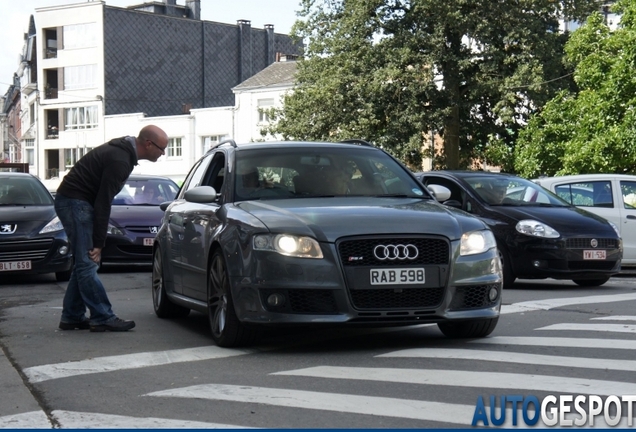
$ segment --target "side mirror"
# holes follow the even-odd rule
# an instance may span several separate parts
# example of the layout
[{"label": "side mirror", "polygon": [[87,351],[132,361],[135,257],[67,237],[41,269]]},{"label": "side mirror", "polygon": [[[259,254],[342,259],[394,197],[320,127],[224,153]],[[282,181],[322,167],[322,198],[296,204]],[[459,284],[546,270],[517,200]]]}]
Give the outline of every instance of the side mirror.
[{"label": "side mirror", "polygon": [[209,186],[199,186],[185,192],[184,196],[185,200],[189,202],[200,203],[211,203],[217,200],[217,192],[213,187]]},{"label": "side mirror", "polygon": [[427,186],[427,188],[435,198],[438,202],[442,202],[446,201],[450,198],[451,194],[451,191],[447,188],[443,186],[439,185],[434,185],[432,184]]}]

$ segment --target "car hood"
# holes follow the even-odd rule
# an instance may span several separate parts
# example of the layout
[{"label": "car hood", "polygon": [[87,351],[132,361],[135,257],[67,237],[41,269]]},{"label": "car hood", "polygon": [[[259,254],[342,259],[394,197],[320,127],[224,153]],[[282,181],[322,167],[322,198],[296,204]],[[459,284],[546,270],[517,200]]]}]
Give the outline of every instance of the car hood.
[{"label": "car hood", "polygon": [[258,219],[272,232],[311,236],[321,241],[333,242],[343,236],[386,234],[390,235],[405,234],[432,234],[445,236],[452,240],[458,239],[464,231],[484,229],[486,225],[478,219],[466,214],[426,200],[409,198],[387,198],[350,197],[346,198],[317,198],[259,201],[249,201],[238,203],[237,207],[249,213]]},{"label": "car hood", "polygon": [[554,229],[561,233],[598,234],[616,234],[614,230],[605,219],[601,217],[576,207],[534,206],[501,206],[493,208],[496,212],[512,218],[518,221],[526,219],[533,219],[545,223]]},{"label": "car hood", "polygon": [[146,225],[159,226],[164,213],[159,206],[149,205],[129,206],[121,205],[115,205],[111,207],[111,213],[110,218],[116,225],[121,227]]},{"label": "car hood", "polygon": [[[11,225],[16,224],[15,231],[13,235],[17,236],[28,235],[32,233],[37,232],[56,216],[54,206],[48,205],[46,206],[0,206],[0,226],[7,224]],[[10,234],[0,234],[0,239],[5,238]]]}]

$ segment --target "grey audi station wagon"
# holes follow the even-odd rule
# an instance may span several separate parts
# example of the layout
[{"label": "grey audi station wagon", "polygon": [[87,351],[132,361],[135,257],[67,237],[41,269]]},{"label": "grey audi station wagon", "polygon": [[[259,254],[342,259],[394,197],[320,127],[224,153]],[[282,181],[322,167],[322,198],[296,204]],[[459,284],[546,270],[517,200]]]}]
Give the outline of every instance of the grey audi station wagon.
[{"label": "grey audi station wagon", "polygon": [[425,189],[407,168],[384,151],[360,140],[340,143],[316,142],[269,142],[238,145],[232,140],[218,144],[193,165],[174,201],[162,204],[165,213],[153,246],[152,294],[155,313],[159,318],[184,318],[192,309],[207,314],[213,338],[218,346],[229,347],[253,343],[264,326],[341,325],[387,326],[436,323],[445,336],[478,338],[492,333],[498,321],[501,301],[502,270],[494,236],[483,221],[462,211],[440,205],[434,195],[451,195],[444,187]]}]

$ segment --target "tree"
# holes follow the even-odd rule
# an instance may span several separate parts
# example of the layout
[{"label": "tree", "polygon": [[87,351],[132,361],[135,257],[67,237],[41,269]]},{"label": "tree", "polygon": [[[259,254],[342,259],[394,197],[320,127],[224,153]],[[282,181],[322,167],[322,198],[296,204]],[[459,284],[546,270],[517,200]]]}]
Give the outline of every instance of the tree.
[{"label": "tree", "polygon": [[437,156],[437,165],[452,168],[468,166],[473,159],[484,159],[491,163],[512,169],[512,151],[518,130],[525,124],[527,117],[562,89],[572,84],[569,78],[557,79],[569,74],[563,63],[563,46],[568,36],[559,32],[558,17],[564,14],[573,18],[584,16],[600,4],[595,0],[559,2],[552,0],[304,0],[293,32],[307,42],[305,57],[299,62],[294,91],[285,97],[283,107],[272,112],[275,122],[264,133],[277,133],[288,139],[337,140],[351,138],[363,138],[383,147],[414,167],[419,166],[423,155],[422,148],[429,140],[431,130],[438,132],[444,139],[444,152]]},{"label": "tree", "polygon": [[520,174],[529,177],[587,173],[616,173],[635,172],[636,166],[636,79],[633,72],[636,61],[636,0],[623,0],[616,3],[615,10],[622,15],[620,28],[611,32],[602,16],[597,13],[589,17],[584,26],[573,33],[566,46],[567,61],[574,67],[574,79],[577,86],[575,91],[563,91],[547,104],[543,110],[531,119],[527,127],[520,135],[515,158],[515,165]]}]

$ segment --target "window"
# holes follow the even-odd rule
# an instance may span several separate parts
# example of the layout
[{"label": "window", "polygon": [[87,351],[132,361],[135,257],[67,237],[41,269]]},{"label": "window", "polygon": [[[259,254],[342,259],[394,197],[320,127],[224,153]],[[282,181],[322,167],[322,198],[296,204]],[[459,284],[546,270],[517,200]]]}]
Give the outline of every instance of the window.
[{"label": "window", "polygon": [[168,144],[165,155],[170,158],[180,158],[182,155],[182,138],[169,138]]},{"label": "window", "polygon": [[97,113],[98,115],[97,105],[89,106],[67,108],[65,110],[65,130],[87,129],[98,128],[98,120]]},{"label": "window", "polygon": [[265,123],[270,121],[269,114],[268,116],[267,110],[271,109],[274,105],[274,99],[259,99],[258,102],[258,112],[259,114],[258,119],[259,123]]},{"label": "window", "polygon": [[35,165],[34,161],[35,151],[34,139],[26,139],[28,140],[24,140],[24,146],[25,150],[24,159],[25,157],[24,162],[30,164],[28,165],[33,166]]},{"label": "window", "polygon": [[200,154],[204,154],[214,145],[230,138],[231,137],[227,134],[222,134],[224,135],[219,135],[207,136],[201,137],[202,147],[202,153]]},{"label": "window", "polygon": [[555,187],[556,194],[567,201],[571,204],[577,206],[600,207],[613,208],[612,188],[609,181],[595,181],[593,182],[583,182],[560,185]]},{"label": "window", "polygon": [[70,149],[64,149],[65,168],[68,170],[83,156],[93,148],[72,148]]},{"label": "window", "polygon": [[623,199],[623,207],[627,209],[632,209],[636,208],[636,182],[630,181],[621,181],[620,184],[621,192]]},{"label": "window", "polygon": [[71,90],[93,88],[97,87],[96,81],[97,65],[93,64],[92,65],[70,66],[64,68],[64,90]]},{"label": "window", "polygon": [[82,24],[78,24],[65,26],[63,28],[63,41],[64,49],[68,49],[89,47],[93,47],[97,45],[97,27],[96,23],[86,23]]}]

